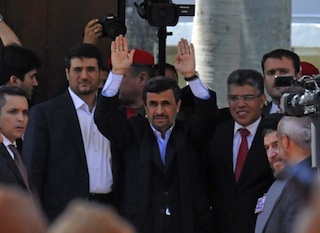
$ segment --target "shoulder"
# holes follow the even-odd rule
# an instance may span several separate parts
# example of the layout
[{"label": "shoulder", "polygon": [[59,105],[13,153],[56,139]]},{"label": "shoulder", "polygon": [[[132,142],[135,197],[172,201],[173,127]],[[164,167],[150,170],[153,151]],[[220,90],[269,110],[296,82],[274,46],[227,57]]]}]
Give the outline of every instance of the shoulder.
[{"label": "shoulder", "polygon": [[70,95],[68,94],[70,93],[64,93],[64,94],[54,97],[51,99],[41,103],[37,104],[32,107],[30,111],[34,112],[37,111],[43,111],[47,109],[51,109],[55,107],[61,106],[65,106],[70,105],[72,104],[72,100]]}]

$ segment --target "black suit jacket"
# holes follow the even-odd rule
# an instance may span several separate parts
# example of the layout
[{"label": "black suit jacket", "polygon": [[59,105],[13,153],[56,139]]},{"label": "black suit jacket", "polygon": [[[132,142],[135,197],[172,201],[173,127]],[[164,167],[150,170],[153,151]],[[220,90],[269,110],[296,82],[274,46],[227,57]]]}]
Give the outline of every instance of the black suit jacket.
[{"label": "black suit jacket", "polygon": [[225,233],[249,233],[254,231],[256,216],[254,213],[257,200],[260,197],[266,192],[274,180],[267,158],[263,142],[262,130],[259,126],[245,161],[238,183],[235,182],[233,167],[233,143],[234,121],[232,120],[222,123],[218,127],[214,136],[209,144],[206,155],[208,160],[209,169],[208,188],[210,191],[212,201],[215,227],[218,232]]},{"label": "black suit jacket", "polygon": [[[17,186],[25,190],[27,190],[27,188],[20,173],[16,164],[14,160],[9,153],[4,145],[1,142],[0,147],[0,183]],[[29,176],[28,176],[29,180],[30,187],[32,190],[32,183]]]},{"label": "black suit jacket", "polygon": [[75,198],[87,198],[89,194],[89,177],[81,130],[75,108],[68,90],[65,93],[55,98],[40,104],[34,106],[29,113],[29,120],[24,139],[23,154],[32,178],[39,193],[41,203],[46,214],[51,221],[60,214],[71,200]]},{"label": "black suit jacket", "polygon": [[133,117],[127,120],[118,107],[118,97],[107,98],[102,96],[99,97],[94,119],[99,129],[111,142],[113,146],[117,148],[117,153],[114,157],[122,171],[122,189],[119,195],[121,200],[120,207],[120,213],[132,222],[137,228],[139,233],[159,233],[165,225],[165,218],[166,205],[170,206],[171,214],[170,220],[172,224],[168,232],[181,232],[185,233],[202,232],[213,232],[210,226],[212,221],[209,208],[209,203],[198,174],[196,148],[203,144],[203,138],[208,138],[212,131],[209,127],[214,127],[215,123],[209,124],[217,118],[217,108],[215,102],[215,96],[212,92],[212,98],[207,101],[196,99],[197,115],[201,115],[201,120],[193,118],[182,122],[177,121],[174,127],[167,146],[165,167],[161,161],[157,141],[148,120],[139,116]]}]

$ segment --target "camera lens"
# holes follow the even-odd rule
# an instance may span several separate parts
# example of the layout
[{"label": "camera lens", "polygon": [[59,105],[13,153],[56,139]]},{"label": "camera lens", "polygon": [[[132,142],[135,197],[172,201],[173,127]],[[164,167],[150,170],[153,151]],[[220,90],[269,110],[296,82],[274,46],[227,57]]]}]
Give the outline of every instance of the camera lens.
[{"label": "camera lens", "polygon": [[160,18],[167,18],[169,14],[168,13],[168,9],[164,8],[160,8],[156,13],[156,15]]},{"label": "camera lens", "polygon": [[103,24],[103,29],[106,35],[112,39],[113,39],[117,38],[115,37],[121,34],[124,35],[126,34],[126,28],[124,24],[120,21],[118,20],[114,20]]}]

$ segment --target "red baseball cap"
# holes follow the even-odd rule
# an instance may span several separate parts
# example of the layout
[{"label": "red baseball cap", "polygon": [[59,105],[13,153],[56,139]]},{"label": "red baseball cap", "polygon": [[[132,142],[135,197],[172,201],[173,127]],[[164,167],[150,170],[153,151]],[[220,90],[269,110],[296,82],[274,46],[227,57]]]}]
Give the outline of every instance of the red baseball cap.
[{"label": "red baseball cap", "polygon": [[318,69],[319,68],[317,68],[312,64],[308,62],[302,61],[300,63],[300,70],[302,74],[303,75],[307,75],[311,76],[316,75],[320,73]]}]

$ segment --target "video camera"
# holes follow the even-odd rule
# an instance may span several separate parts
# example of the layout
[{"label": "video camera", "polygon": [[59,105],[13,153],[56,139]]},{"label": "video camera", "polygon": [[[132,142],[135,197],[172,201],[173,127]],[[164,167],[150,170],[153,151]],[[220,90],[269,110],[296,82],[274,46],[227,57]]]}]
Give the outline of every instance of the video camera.
[{"label": "video camera", "polygon": [[139,14],[141,18],[147,19],[150,26],[175,26],[178,22],[180,16],[194,16],[195,12],[195,5],[190,5],[186,4],[180,5],[173,4],[171,0],[165,1],[166,0],[159,1],[161,0],[146,0],[139,5],[135,2],[134,4],[137,9]]},{"label": "video camera", "polygon": [[292,76],[277,76],[274,83],[274,87],[288,87],[287,92],[282,95],[280,103],[281,103],[281,108],[283,112],[289,115],[294,116],[313,115],[320,116],[320,75],[312,76],[304,75],[301,79],[297,80]]}]

